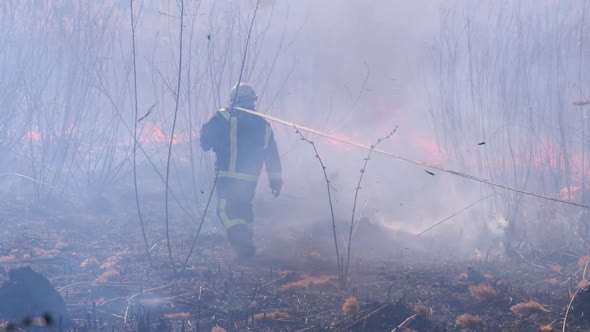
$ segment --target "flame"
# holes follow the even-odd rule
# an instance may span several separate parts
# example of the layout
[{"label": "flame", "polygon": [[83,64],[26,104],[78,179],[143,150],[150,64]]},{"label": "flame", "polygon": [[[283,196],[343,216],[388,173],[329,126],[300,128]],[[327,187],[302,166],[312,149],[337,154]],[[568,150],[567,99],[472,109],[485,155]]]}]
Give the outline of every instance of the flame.
[{"label": "flame", "polygon": [[[169,143],[169,136],[164,133],[161,123],[146,122],[146,123],[142,131],[140,136],[139,141],[143,143]],[[178,144],[178,135],[174,135],[173,144]]]},{"label": "flame", "polygon": [[[162,124],[159,122],[153,123],[155,122],[146,122],[142,131],[139,136],[139,140],[141,143],[164,144],[169,144],[170,140],[170,134],[164,132]],[[180,144],[189,142],[191,140],[195,140],[199,138],[199,132],[193,131],[192,135],[189,133],[184,133],[180,132],[175,133],[172,143],[175,144]]]},{"label": "flame", "polygon": [[36,130],[31,130],[25,134],[25,139],[29,141],[30,140],[31,140],[36,143],[40,142],[42,136],[40,131]]},{"label": "flame", "polygon": [[65,138],[67,139],[72,138],[76,136],[78,131],[76,127],[72,125],[68,129],[64,130],[59,130],[51,132],[51,136],[47,137],[48,136],[44,137],[42,132],[38,129],[33,129],[29,131],[23,136],[24,140],[28,141],[32,140],[35,143],[40,143],[44,139],[50,139],[48,140],[55,139]]},{"label": "flame", "polygon": [[569,200],[571,198],[572,200],[576,200],[581,196],[581,192],[582,190],[581,186],[576,185],[572,185],[568,187],[563,187],[560,191],[561,195],[561,199],[565,200]]}]

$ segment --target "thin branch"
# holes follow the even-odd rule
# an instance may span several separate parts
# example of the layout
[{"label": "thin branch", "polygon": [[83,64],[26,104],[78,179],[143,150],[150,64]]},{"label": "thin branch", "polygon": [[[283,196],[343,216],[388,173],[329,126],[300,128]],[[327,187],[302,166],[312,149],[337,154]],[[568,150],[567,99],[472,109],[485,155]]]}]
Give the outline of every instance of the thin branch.
[{"label": "thin branch", "polygon": [[563,322],[562,328],[562,332],[566,332],[567,320],[570,310],[577,295],[582,289],[583,288],[578,288],[570,300],[570,301],[567,307]]},{"label": "thin branch", "polygon": [[336,227],[334,212],[331,194],[331,190],[330,181],[327,174],[326,167],[321,158],[314,142],[306,138],[296,126],[296,133],[300,136],[302,141],[309,143],[313,147],[315,154],[315,158],[317,158],[322,168],[326,184],[329,203],[332,222],[334,242],[336,254],[336,258],[338,269],[339,279],[342,286],[344,277],[343,272],[339,251],[337,238]]},{"label": "thin branch", "polygon": [[410,316],[395,328],[390,332],[397,332],[409,325],[412,322],[419,316],[419,314],[415,314],[411,316]]},{"label": "thin branch", "polygon": [[179,105],[179,99],[181,84],[183,43],[184,1],[180,0],[180,28],[179,53],[178,76],[176,95],[175,108],[172,129],[168,152],[166,171],[165,206],[165,216],[166,238],[169,258],[174,274],[177,272],[174,263],[174,258],[173,260],[169,232],[169,205],[168,203],[169,185],[170,165],[175,132]]},{"label": "thin branch", "polygon": [[137,162],[136,160],[137,150],[138,104],[137,80],[136,63],[135,27],[136,29],[133,7],[133,0],[130,0],[131,18],[132,40],[133,64],[134,92],[134,130],[133,135],[134,139],[133,150],[133,168],[134,190],[139,221],[148,259],[151,267],[152,263],[143,217],[139,197],[137,175]]},{"label": "thin branch", "polygon": [[[146,113],[145,115],[144,115],[135,122],[140,122],[142,121],[150,115],[154,108],[155,108],[156,104],[153,104]],[[136,102],[136,107],[137,105],[137,100]],[[135,69],[135,66],[134,67]]]},{"label": "thin branch", "polygon": [[372,154],[374,150],[381,142],[390,138],[394,135],[398,127],[396,126],[389,134],[382,138],[379,138],[374,145],[371,145],[368,155],[365,159],[363,167],[360,171],[360,174],[357,186],[355,189],[355,193],[352,212],[348,242],[347,250],[347,254],[346,267],[344,272],[344,276],[347,277],[349,272],[349,268],[351,248],[352,234],[353,234],[355,217],[357,204],[358,194],[361,188],[362,181],[367,168],[368,162],[371,158]]},{"label": "thin branch", "polygon": [[[567,317],[569,314],[575,299],[578,294],[578,293],[583,289],[579,287],[578,288],[570,300],[570,302],[567,306],[567,308],[565,311],[565,315],[563,318],[563,325],[561,331],[565,332],[565,328],[567,325]],[[584,272],[582,273],[583,279],[584,280],[586,280],[586,271],[588,268],[588,263],[590,263],[590,262],[586,262],[586,264],[584,267]]]}]

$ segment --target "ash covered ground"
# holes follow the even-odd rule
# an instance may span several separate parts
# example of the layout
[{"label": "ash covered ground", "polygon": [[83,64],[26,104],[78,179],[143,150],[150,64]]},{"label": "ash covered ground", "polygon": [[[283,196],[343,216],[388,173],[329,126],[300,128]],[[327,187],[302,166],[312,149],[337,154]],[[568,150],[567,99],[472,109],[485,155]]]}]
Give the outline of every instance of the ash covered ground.
[{"label": "ash covered ground", "polygon": [[[105,199],[101,204],[112,207],[111,213],[94,214],[80,200],[53,202],[69,206],[60,213],[54,213],[55,205],[50,209],[32,206],[22,199],[8,197],[2,201],[3,238],[1,250],[2,274],[7,281],[11,270],[27,266],[46,277],[62,296],[73,324],[69,330],[90,331],[296,331],[559,331],[567,314],[567,331],[586,331],[590,325],[587,318],[590,295],[586,279],[589,257],[565,247],[542,251],[522,250],[522,256],[506,258],[504,252],[496,250],[461,261],[431,252],[419,251],[410,245],[413,235],[386,231],[381,227],[366,222],[355,236],[359,243],[344,288],[339,282],[334,256],[330,233],[309,229],[300,237],[272,239],[263,230],[256,234],[260,255],[247,260],[237,259],[213,216],[208,222],[188,263],[183,264],[190,248],[191,232],[197,225],[187,221],[174,221],[177,230],[173,232],[173,251],[177,273],[172,271],[164,239],[152,242],[151,264],[147,261],[137,223],[130,222],[133,211],[126,211],[117,206],[117,200]],[[256,224],[262,230],[272,220]],[[163,229],[154,229],[149,234],[163,233]],[[375,245],[365,245],[370,238]],[[154,218],[163,218],[162,214],[154,214]]]}]

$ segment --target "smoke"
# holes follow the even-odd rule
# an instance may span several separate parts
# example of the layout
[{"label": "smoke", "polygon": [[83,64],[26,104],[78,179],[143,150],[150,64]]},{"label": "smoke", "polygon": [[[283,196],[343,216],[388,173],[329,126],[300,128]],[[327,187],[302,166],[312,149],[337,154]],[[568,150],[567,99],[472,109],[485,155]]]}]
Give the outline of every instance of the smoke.
[{"label": "smoke", "polygon": [[[515,187],[560,198],[560,188],[549,189],[540,185],[548,170],[530,173],[547,151],[547,144],[538,140],[538,136],[554,136],[558,131],[554,128],[543,129],[545,123],[573,92],[561,84],[576,78],[576,53],[569,36],[580,29],[571,20],[569,26],[557,23],[575,11],[580,18],[581,3],[527,2],[498,4],[492,3],[448,2],[406,3],[386,1],[336,3],[326,2],[307,4],[306,24],[292,50],[298,60],[298,68],[291,77],[281,107],[267,110],[271,114],[333,133],[345,135],[350,139],[368,145],[397,125],[400,131],[383,148],[407,157],[451,168]],[[474,201],[492,194],[490,198],[457,215],[419,239],[409,240],[417,251],[444,249],[451,255],[470,257],[475,250],[497,249],[498,255],[511,227],[519,227],[518,232],[527,233],[527,222],[537,222],[531,214],[542,202],[530,200],[450,175],[437,173],[433,176],[418,167],[381,156],[374,156],[368,167],[359,202],[365,220],[391,229],[394,235],[415,234],[464,208]],[[280,134],[287,174],[287,193],[299,193],[290,202],[303,208],[289,210],[287,219],[302,228],[310,227],[314,230],[321,224],[330,229],[326,191],[320,168],[308,146],[300,143],[291,130]],[[355,187],[366,151],[359,151],[317,137],[319,149],[327,166],[335,200],[339,227],[346,228],[350,218]],[[551,67],[558,59],[564,51],[565,77],[552,82],[550,77],[559,77],[560,67]],[[401,239],[390,241],[389,251],[399,249],[405,242]],[[542,245],[541,237],[531,236],[526,241]],[[549,49],[543,50],[538,47],[559,40]],[[555,23],[547,20],[551,13],[558,13]],[[555,168],[560,168],[560,161],[554,161]],[[360,248],[370,243],[356,243]],[[540,108],[542,114],[533,115]]]},{"label": "smoke", "polygon": [[[586,186],[583,179],[588,166],[584,140],[587,116],[567,103],[573,99],[583,99],[587,79],[577,77],[588,65],[576,61],[588,54],[584,39],[579,39],[583,19],[582,2],[529,1],[515,2],[348,0],[301,0],[296,2],[260,0],[242,79],[255,87],[259,96],[259,111],[369,146],[398,126],[396,134],[378,147],[402,156],[458,170],[515,187],[554,196]],[[98,5],[59,1],[47,6],[5,3],[1,7],[0,36],[7,46],[1,52],[0,104],[7,106],[0,116],[0,149],[11,156],[0,163],[4,172],[18,171],[50,185],[33,187],[36,199],[53,195],[74,196],[90,190],[109,197],[109,190],[127,190],[122,196],[131,198],[130,165],[133,119],[131,31],[129,7],[117,1],[105,1]],[[416,252],[445,252],[458,257],[472,256],[474,250],[498,246],[512,226],[536,209],[541,203],[451,175],[418,167],[375,153],[368,164],[357,203],[354,255],[392,255],[407,247]],[[213,177],[212,155],[201,151],[197,143],[200,126],[227,103],[227,94],[240,75],[249,25],[254,14],[256,1],[211,0],[186,3],[178,134],[175,138],[171,181],[176,221],[172,228],[192,227],[189,221],[200,218]],[[141,199],[162,198],[166,145],[169,140],[178,70],[180,36],[177,1],[146,0],[136,9],[137,72],[140,149],[138,153]],[[289,239],[301,245],[301,252],[332,245],[326,182],[312,147],[301,141],[292,128],[273,123],[283,163],[285,187],[278,200],[271,196],[265,176],[261,178],[255,203],[257,236],[261,239]],[[358,178],[368,152],[309,134],[327,167],[341,244],[345,245]],[[415,235],[453,214],[449,220],[419,237]],[[466,211],[456,214],[474,201],[492,195]],[[122,200],[121,208],[132,206],[134,200]]]}]

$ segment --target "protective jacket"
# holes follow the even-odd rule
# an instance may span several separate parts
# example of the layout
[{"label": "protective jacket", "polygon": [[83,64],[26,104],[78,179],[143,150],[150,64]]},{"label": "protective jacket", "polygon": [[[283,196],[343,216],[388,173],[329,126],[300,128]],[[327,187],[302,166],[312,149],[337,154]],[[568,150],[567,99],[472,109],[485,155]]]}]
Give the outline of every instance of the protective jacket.
[{"label": "protective jacket", "polygon": [[229,178],[257,183],[263,165],[265,165],[270,185],[278,185],[282,182],[281,173],[281,162],[271,126],[264,118],[236,110],[221,109],[202,127],[200,141],[203,151],[213,150],[216,154],[216,168],[219,178]]}]

